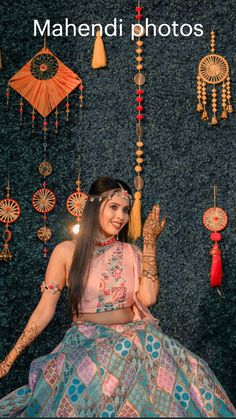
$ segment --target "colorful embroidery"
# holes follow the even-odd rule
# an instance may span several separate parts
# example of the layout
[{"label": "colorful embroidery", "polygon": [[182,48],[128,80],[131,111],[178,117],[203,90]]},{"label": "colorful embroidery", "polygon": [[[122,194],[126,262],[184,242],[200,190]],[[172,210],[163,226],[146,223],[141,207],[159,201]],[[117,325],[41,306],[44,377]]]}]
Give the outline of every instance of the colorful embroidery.
[{"label": "colorful embroidery", "polygon": [[126,281],[123,274],[123,244],[121,243],[114,251],[108,263],[106,270],[101,274],[100,281],[99,296],[98,294],[97,312],[105,311],[109,311],[124,308],[125,306],[125,301],[127,297],[127,290]]}]

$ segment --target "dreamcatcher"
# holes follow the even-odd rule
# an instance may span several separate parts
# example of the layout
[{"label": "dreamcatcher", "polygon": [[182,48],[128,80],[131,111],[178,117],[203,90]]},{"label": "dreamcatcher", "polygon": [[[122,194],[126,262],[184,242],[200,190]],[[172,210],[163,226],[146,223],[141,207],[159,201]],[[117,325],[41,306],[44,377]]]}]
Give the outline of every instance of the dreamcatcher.
[{"label": "dreamcatcher", "polygon": [[[214,243],[210,253],[212,257],[212,262],[210,274],[210,285],[213,287],[217,287],[221,286],[223,274],[222,265],[221,251],[218,244],[222,237],[219,232],[223,230],[226,226],[228,221],[228,217],[225,211],[221,208],[216,206],[216,186],[214,186],[214,206],[208,209],[204,212],[203,219],[203,223],[206,228],[212,232],[210,238]],[[218,289],[216,290],[220,293]]]},{"label": "dreamcatcher", "polygon": [[66,120],[69,120],[70,107],[69,98],[69,94],[78,86],[80,93],[79,92],[80,107],[83,107],[83,102],[84,98],[83,91],[84,87],[81,78],[57,58],[46,46],[46,37],[44,37],[44,47],[26,64],[9,80],[6,92],[7,104],[9,104],[10,87],[19,93],[21,97],[19,105],[20,121],[22,125],[23,105],[23,98],[32,105],[32,133],[35,129],[36,111],[43,117],[42,126],[45,138],[48,130],[48,122],[47,118],[52,111],[55,110],[54,115],[55,119],[54,123],[55,127],[55,132],[58,133],[59,121],[58,114],[59,116],[58,105],[66,98],[65,108]]},{"label": "dreamcatcher", "polygon": [[211,120],[211,124],[214,125],[218,124],[217,114],[217,85],[222,84],[221,96],[222,110],[220,117],[222,119],[227,119],[228,113],[232,113],[234,111],[231,102],[230,80],[229,71],[229,65],[226,59],[222,56],[218,54],[215,54],[215,32],[211,31],[211,54],[205,56],[201,59],[198,67],[197,86],[197,94],[198,102],[196,110],[201,113],[201,120],[208,120],[209,118],[207,110],[207,85],[212,85],[212,110],[213,114]]},{"label": "dreamcatcher", "polygon": [[51,175],[53,169],[51,164],[45,160],[40,163],[38,168],[39,172],[44,178],[43,182],[42,187],[35,192],[32,197],[32,202],[33,208],[39,213],[44,217],[42,217],[44,225],[39,228],[37,232],[38,239],[44,242],[43,252],[43,256],[46,257],[48,252],[47,247],[47,241],[51,238],[52,234],[51,230],[47,224],[47,214],[53,210],[55,206],[56,202],[56,197],[53,191],[46,187],[46,183],[45,178]]},{"label": "dreamcatcher", "polygon": [[5,225],[5,229],[3,237],[4,238],[4,242],[3,249],[0,254],[0,260],[4,260],[6,261],[11,260],[13,256],[12,253],[9,248],[9,241],[11,240],[12,234],[9,228],[9,225],[17,221],[20,215],[20,207],[18,203],[18,202],[11,198],[10,197],[10,189],[9,178],[8,180],[6,190],[6,198],[0,201],[0,223],[1,221]]},{"label": "dreamcatcher", "polygon": [[87,199],[87,195],[81,191],[80,187],[81,183],[80,176],[80,165],[78,161],[78,178],[76,182],[77,187],[75,192],[69,195],[66,202],[66,206],[67,210],[76,220],[77,224],[75,224],[73,228],[73,232],[74,234],[78,234],[79,230],[79,225]]},{"label": "dreamcatcher", "polygon": [[136,190],[134,194],[134,203],[131,210],[129,226],[129,237],[134,241],[141,236],[141,230],[142,226],[141,217],[141,203],[142,191],[144,184],[143,178],[141,177],[143,158],[143,131],[142,122],[144,118],[144,90],[143,86],[146,82],[144,73],[143,72],[143,59],[142,55],[143,51],[143,42],[142,38],[145,34],[145,30],[142,24],[140,23],[142,19],[142,7],[138,0],[138,4],[135,8],[136,13],[135,18],[138,23],[134,25],[134,33],[136,37],[136,68],[137,72],[134,77],[134,82],[136,86],[136,131],[137,139],[136,144],[137,148],[136,153],[136,164],[134,168],[136,175],[135,174],[134,185]]}]

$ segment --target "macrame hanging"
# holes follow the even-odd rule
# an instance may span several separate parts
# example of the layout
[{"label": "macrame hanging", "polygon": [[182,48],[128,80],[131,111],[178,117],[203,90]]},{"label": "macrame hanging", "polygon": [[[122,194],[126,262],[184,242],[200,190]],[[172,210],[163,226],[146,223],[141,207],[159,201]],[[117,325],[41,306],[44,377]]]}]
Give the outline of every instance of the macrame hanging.
[{"label": "macrame hanging", "polygon": [[143,16],[141,14],[143,9],[138,0],[138,4],[135,8],[136,13],[135,18],[138,23],[134,25],[134,32],[137,40],[136,43],[136,66],[137,72],[134,77],[134,82],[136,86],[136,130],[137,140],[136,144],[137,148],[136,153],[136,164],[134,168],[136,175],[134,181],[135,190],[134,197],[134,202],[131,210],[128,234],[131,240],[136,241],[141,235],[142,226],[141,215],[141,203],[142,191],[144,184],[143,178],[141,177],[143,158],[143,131],[142,122],[144,118],[144,91],[143,86],[145,83],[145,76],[143,72],[143,65],[142,63],[143,59],[142,55],[143,51],[143,40],[141,39],[145,34],[145,30],[142,24],[140,23]]},{"label": "macrame hanging", "polygon": [[20,216],[21,211],[18,202],[10,197],[10,184],[8,178],[6,189],[6,198],[0,201],[0,221],[5,225],[5,229],[3,237],[4,239],[4,243],[2,251],[0,253],[0,260],[8,261],[12,259],[13,255],[9,248],[9,243],[11,239],[12,234],[9,228],[9,225],[17,221]]},{"label": "macrame hanging", "polygon": [[48,130],[48,116],[55,109],[55,119],[54,123],[55,127],[55,132],[58,133],[59,122],[58,113],[58,105],[66,98],[65,109],[66,121],[69,120],[70,107],[69,98],[69,94],[78,86],[80,93],[79,92],[80,107],[83,107],[83,102],[84,98],[83,91],[84,87],[81,78],[57,58],[46,46],[46,35],[44,38],[44,47],[9,80],[6,91],[7,105],[9,104],[10,87],[19,93],[21,97],[19,105],[20,121],[20,125],[22,125],[23,105],[23,98],[32,105],[32,133],[35,129],[36,111],[43,117],[42,128],[45,136]]},{"label": "macrame hanging", "polygon": [[[228,114],[234,111],[233,107],[230,101],[231,99],[229,65],[226,59],[222,56],[218,54],[215,54],[215,32],[211,31],[211,54],[205,56],[199,61],[197,80],[197,94],[198,102],[196,110],[201,113],[201,120],[209,120],[208,112],[207,91],[207,86],[212,85],[211,97],[212,97],[211,103],[212,111],[212,115],[210,123],[213,125],[217,125],[220,119],[228,119]],[[217,115],[218,105],[220,101],[217,97],[220,93],[218,88],[221,84],[221,101],[222,111],[219,118]]]},{"label": "macrame hanging", "polygon": [[68,212],[76,219],[76,223],[73,228],[73,232],[74,234],[78,234],[79,230],[79,225],[87,199],[88,198],[86,194],[81,191],[80,187],[81,183],[80,176],[80,159],[78,159],[78,177],[76,183],[77,187],[75,192],[69,195],[66,202],[66,207]]},{"label": "macrame hanging", "polygon": [[53,169],[51,164],[45,160],[39,164],[38,168],[39,172],[44,178],[43,182],[42,187],[35,192],[32,197],[32,203],[33,207],[38,213],[42,214],[43,225],[38,229],[37,234],[38,239],[44,242],[43,253],[43,257],[46,258],[48,252],[47,245],[47,241],[52,237],[52,232],[47,223],[47,214],[53,210],[55,206],[56,202],[56,197],[54,193],[51,189],[47,188],[45,178],[51,175]]},{"label": "macrame hanging", "polygon": [[214,206],[208,209],[204,212],[203,219],[203,223],[206,228],[212,232],[210,238],[214,243],[210,253],[212,257],[212,261],[210,273],[210,283],[211,287],[216,287],[219,293],[218,287],[222,285],[222,280],[223,274],[221,252],[218,243],[222,238],[221,234],[218,232],[223,230],[226,226],[228,221],[228,217],[225,211],[221,208],[216,206],[216,186],[214,186]]}]

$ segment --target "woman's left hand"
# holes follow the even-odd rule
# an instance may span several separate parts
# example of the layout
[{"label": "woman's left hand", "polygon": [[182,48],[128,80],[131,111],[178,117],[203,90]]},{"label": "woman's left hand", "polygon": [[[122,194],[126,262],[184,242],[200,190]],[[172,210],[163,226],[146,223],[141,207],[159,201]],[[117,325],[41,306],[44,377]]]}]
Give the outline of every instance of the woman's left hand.
[{"label": "woman's left hand", "polygon": [[143,235],[144,241],[149,242],[155,240],[160,235],[164,228],[166,223],[166,217],[161,220],[160,219],[160,207],[157,203],[157,205],[154,205],[145,222],[144,221],[143,231]]}]

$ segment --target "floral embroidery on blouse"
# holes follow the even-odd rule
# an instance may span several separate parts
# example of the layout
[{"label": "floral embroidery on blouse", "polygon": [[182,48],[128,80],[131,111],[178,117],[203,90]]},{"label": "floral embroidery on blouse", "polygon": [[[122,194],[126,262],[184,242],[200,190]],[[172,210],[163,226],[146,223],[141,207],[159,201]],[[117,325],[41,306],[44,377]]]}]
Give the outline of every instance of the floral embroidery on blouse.
[{"label": "floral embroidery on blouse", "polygon": [[97,307],[97,312],[114,310],[124,308],[127,295],[126,281],[123,274],[123,246],[121,243],[115,250],[112,255],[108,263],[107,269],[102,272],[100,279],[100,283],[98,300]]}]

